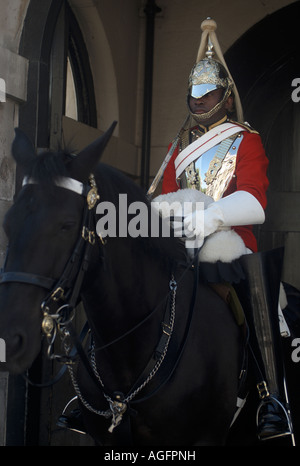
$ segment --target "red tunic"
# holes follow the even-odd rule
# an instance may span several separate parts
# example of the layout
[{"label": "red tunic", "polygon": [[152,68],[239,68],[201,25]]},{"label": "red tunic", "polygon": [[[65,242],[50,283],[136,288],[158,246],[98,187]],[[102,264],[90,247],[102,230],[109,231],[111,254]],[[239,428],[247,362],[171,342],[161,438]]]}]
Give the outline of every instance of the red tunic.
[{"label": "red tunic", "polygon": [[[235,172],[226,191],[223,196],[224,197],[237,191],[242,190],[251,193],[260,203],[265,210],[267,202],[266,193],[269,183],[267,176],[268,159],[266,156],[259,134],[251,132],[247,130],[243,132],[243,138],[240,144],[237,155]],[[162,194],[178,191],[179,187],[176,181],[176,175],[174,162],[178,154],[178,146],[177,146],[165,170],[162,187]],[[242,238],[247,248],[255,252],[257,251],[257,244],[256,239],[253,233],[253,227],[249,225],[247,226],[238,226],[233,228]]]}]

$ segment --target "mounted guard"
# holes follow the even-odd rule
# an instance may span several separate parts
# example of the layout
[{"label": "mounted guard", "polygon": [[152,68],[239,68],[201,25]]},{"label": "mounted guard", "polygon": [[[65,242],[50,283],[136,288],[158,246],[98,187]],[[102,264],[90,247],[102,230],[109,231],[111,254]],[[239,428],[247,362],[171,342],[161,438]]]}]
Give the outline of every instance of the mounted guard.
[{"label": "mounted guard", "polygon": [[[283,436],[293,435],[285,384],[283,361],[280,349],[280,334],[278,314],[278,305],[282,256],[281,251],[272,251],[265,253],[257,253],[257,244],[251,226],[265,221],[266,193],[268,186],[267,172],[268,162],[259,133],[243,121],[243,113],[238,91],[224,59],[215,33],[216,23],[209,18],[200,25],[203,31],[196,62],[189,77],[187,98],[188,116],[173,143],[147,194],[152,195],[159,181],[163,177],[162,194],[154,200],[159,203],[166,200],[203,201],[204,209],[201,216],[196,209],[183,216],[179,230],[195,236],[199,255],[200,267],[205,267],[206,263],[222,264],[222,273],[212,274],[209,280],[214,289],[226,288],[226,282],[230,282],[237,292],[245,314],[247,326],[250,330],[250,350],[256,374],[258,393],[261,401],[257,413],[258,438],[262,440]],[[243,268],[240,277],[233,279],[232,265]],[[173,223],[176,233],[179,224]],[[283,332],[289,333],[285,326]],[[279,309],[281,320],[283,316]]]}]

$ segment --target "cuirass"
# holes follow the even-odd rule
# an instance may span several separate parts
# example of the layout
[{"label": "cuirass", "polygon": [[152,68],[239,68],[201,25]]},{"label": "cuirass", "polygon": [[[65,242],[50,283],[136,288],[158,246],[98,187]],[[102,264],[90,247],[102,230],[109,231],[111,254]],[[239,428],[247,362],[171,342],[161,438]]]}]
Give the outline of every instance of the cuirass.
[{"label": "cuirass", "polygon": [[236,160],[238,149],[243,137],[242,133],[230,137],[213,147],[203,154],[197,159],[188,165],[178,179],[181,189],[189,188],[198,190],[213,198],[216,201],[222,197],[228,186],[234,174],[236,166]]}]

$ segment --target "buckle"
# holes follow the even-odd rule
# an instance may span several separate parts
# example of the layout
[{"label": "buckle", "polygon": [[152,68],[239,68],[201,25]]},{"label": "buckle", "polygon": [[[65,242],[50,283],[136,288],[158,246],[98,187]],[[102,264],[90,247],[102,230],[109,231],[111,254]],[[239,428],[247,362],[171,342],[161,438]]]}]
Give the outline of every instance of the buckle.
[{"label": "buckle", "polygon": [[257,387],[260,399],[262,399],[262,400],[270,396],[270,394],[267,385],[266,381],[262,381],[257,384]]},{"label": "buckle", "polygon": [[63,298],[64,296],[64,289],[60,287],[59,287],[55,289],[51,295],[51,299],[56,302],[57,301]]}]

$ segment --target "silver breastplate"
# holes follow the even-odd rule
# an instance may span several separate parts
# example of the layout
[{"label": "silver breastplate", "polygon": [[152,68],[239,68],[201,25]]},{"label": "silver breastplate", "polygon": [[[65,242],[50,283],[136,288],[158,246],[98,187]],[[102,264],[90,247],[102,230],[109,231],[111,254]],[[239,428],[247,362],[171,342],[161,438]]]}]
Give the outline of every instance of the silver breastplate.
[{"label": "silver breastplate", "polygon": [[243,133],[242,133],[226,139],[203,154],[198,159],[191,163],[179,177],[180,188],[182,189],[189,188],[198,190],[213,198],[216,201],[222,197],[228,186],[234,174],[236,163],[236,159],[239,146],[243,138]]}]

